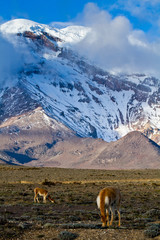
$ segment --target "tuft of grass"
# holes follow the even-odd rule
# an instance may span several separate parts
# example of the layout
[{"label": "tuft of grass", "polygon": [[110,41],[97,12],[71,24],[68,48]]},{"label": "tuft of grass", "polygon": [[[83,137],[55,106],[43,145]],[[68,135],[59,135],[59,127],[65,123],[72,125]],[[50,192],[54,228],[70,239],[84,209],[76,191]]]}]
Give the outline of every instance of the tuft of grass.
[{"label": "tuft of grass", "polygon": [[153,238],[160,235],[160,224],[153,224],[147,228],[144,232],[144,236],[146,237]]},{"label": "tuft of grass", "polygon": [[153,181],[152,186],[157,187],[159,187],[160,185],[160,183],[154,182]]},{"label": "tuft of grass", "polygon": [[51,186],[55,185],[55,183],[51,181],[49,181],[46,179],[40,184],[44,185]]},{"label": "tuft of grass", "polygon": [[36,237],[38,238],[44,238],[46,236],[43,234],[41,234]]},{"label": "tuft of grass", "polygon": [[66,231],[61,231],[63,232],[60,232],[58,237],[59,237],[60,240],[73,240],[77,238],[78,236],[78,234]]}]

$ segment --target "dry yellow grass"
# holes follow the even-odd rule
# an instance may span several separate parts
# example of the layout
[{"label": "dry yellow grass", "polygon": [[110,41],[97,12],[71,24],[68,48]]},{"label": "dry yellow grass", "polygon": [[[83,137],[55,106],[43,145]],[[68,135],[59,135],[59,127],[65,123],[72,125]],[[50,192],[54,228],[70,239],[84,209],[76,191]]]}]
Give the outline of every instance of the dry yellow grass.
[{"label": "dry yellow grass", "polygon": [[[0,166],[0,224],[0,239],[21,239],[29,240],[31,236],[33,240],[38,238],[45,239],[58,239],[58,235],[64,228],[79,234],[78,240],[93,238],[100,240],[102,239],[133,240],[145,239],[143,232],[148,222],[146,213],[151,210],[158,212],[160,204],[160,170],[129,170],[123,171],[87,170],[48,168],[32,168],[13,166]],[[100,189],[107,186],[115,186],[119,187],[122,193],[122,229],[116,229],[117,221],[115,218],[115,225],[110,229],[100,229],[101,224],[98,210],[96,204],[96,198]],[[33,203],[33,188],[39,186],[47,189],[56,202],[56,204],[50,204],[48,200],[46,205],[42,203],[38,204]],[[158,222],[159,220],[155,215],[150,218],[152,222]],[[51,227],[45,228],[45,225]]]}]

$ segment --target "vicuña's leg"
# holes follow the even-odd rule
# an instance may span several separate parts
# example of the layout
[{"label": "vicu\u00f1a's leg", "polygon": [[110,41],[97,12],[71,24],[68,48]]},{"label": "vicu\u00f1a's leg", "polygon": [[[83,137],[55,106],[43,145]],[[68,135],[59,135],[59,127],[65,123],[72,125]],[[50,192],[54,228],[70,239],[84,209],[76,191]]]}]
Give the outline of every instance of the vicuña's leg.
[{"label": "vicu\u00f1a's leg", "polygon": [[36,199],[39,204],[38,194],[36,198]]},{"label": "vicu\u00f1a's leg", "polygon": [[107,225],[109,228],[109,209],[107,207],[106,211],[106,215]]},{"label": "vicu\u00f1a's leg", "polygon": [[118,211],[117,209],[119,222],[118,224],[119,228],[121,225],[121,217],[119,209]]},{"label": "vicu\u00f1a's leg", "polygon": [[101,214],[102,227],[105,227],[106,225],[106,218],[105,213],[101,213]]},{"label": "vicu\u00f1a's leg", "polygon": [[36,201],[39,202],[38,197],[38,196],[35,192],[34,201],[35,203]]},{"label": "vicu\u00f1a's leg", "polygon": [[46,203],[46,199],[47,195],[43,197],[43,202]]},{"label": "vicu\u00f1a's leg", "polygon": [[111,208],[110,207],[111,212],[111,216],[110,227],[112,225],[114,216],[114,210]]}]

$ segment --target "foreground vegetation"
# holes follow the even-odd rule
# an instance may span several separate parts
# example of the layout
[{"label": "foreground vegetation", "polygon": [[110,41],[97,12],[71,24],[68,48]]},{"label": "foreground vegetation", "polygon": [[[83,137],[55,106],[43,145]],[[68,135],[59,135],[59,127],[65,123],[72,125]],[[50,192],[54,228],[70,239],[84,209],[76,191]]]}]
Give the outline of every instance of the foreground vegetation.
[{"label": "foreground vegetation", "polygon": [[[124,239],[129,240],[133,239],[137,240],[146,239],[150,237],[154,237],[160,240],[160,170],[126,170],[121,171],[93,170],[62,169],[54,168],[37,168],[10,166],[0,166],[0,239],[64,239],[115,239],[119,240]],[[100,216],[96,204],[96,200],[99,190],[108,186],[116,186],[120,188],[122,195],[122,205],[121,209],[122,221],[122,228],[117,228],[117,217],[112,227],[108,229],[101,228]],[[42,197],[40,203],[33,203],[33,189],[36,187],[42,187],[48,190],[51,196],[55,200],[55,204],[48,201],[46,204],[42,203]]]}]

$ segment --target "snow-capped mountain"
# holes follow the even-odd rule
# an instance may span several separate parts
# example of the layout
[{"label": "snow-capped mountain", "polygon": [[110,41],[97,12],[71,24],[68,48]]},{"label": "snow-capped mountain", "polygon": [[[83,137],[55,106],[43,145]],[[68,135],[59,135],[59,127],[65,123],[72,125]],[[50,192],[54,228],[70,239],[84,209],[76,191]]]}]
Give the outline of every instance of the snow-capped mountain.
[{"label": "snow-capped mountain", "polygon": [[80,26],[70,26],[63,29],[58,29],[31,21],[22,19],[16,19],[0,25],[0,33],[2,37],[9,45],[13,47],[18,56],[17,64],[13,71],[7,76],[2,74],[0,78],[0,119],[1,123],[11,117],[19,115],[41,106],[47,115],[63,124],[74,131],[78,136],[85,137],[101,138],[107,142],[114,141],[132,131],[137,130],[142,132],[157,143],[160,144],[160,80],[154,77],[143,74],[128,74],[114,75],[95,65],[75,51],[75,45],[83,40],[91,29]]}]

